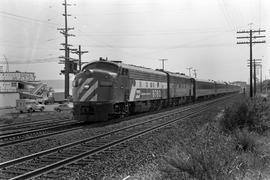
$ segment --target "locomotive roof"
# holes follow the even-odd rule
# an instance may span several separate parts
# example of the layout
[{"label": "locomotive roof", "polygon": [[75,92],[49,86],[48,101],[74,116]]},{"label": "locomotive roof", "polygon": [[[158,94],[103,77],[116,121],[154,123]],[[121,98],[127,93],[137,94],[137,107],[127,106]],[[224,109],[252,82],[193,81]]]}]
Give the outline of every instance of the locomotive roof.
[{"label": "locomotive roof", "polygon": [[159,71],[149,68],[133,65],[127,64],[125,64],[119,61],[94,61],[90,63],[88,63],[88,64],[83,67],[85,67],[90,64],[93,63],[104,63],[113,64],[119,67],[120,67],[132,70],[144,72],[154,74],[158,74],[164,76],[166,75],[165,72]]},{"label": "locomotive roof", "polygon": [[120,63],[119,62],[119,66],[123,67],[121,68],[131,69],[137,71],[142,71],[147,73],[151,73],[163,75],[166,75],[165,72],[159,71],[149,68],[138,66],[128,64]]},{"label": "locomotive roof", "polygon": [[173,76],[183,78],[191,79],[193,77],[187,76],[188,75],[178,73],[166,71],[170,76]]}]

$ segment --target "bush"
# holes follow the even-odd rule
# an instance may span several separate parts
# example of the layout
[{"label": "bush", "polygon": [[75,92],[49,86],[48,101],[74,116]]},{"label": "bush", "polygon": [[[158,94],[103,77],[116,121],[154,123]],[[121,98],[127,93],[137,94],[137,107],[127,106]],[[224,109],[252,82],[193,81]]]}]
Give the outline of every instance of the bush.
[{"label": "bush", "polygon": [[263,114],[267,112],[268,107],[265,102],[261,99],[257,98],[252,101],[248,99],[245,99],[238,103],[237,103],[230,107],[225,108],[224,114],[220,121],[220,128],[225,132],[229,133],[238,129],[248,128],[248,130],[253,131],[255,131],[259,133],[263,133],[264,131],[268,129],[267,123],[268,119],[262,118]]},{"label": "bush", "polygon": [[255,151],[256,143],[256,139],[257,135],[254,133],[250,132],[246,129],[241,130],[235,131],[234,136],[235,144],[235,148],[237,151],[241,151],[248,152],[248,151],[253,152]]},{"label": "bush", "polygon": [[169,156],[164,158],[165,164],[169,164],[161,170],[164,172],[164,179],[191,179],[189,178],[204,180],[214,180],[218,179],[221,180],[234,179],[240,174],[244,164],[241,159],[237,158],[237,153],[233,150],[235,149],[235,145],[231,139],[232,138],[220,134],[218,129],[211,124],[207,124],[205,127],[187,142],[180,142],[173,150]]},{"label": "bush", "polygon": [[214,122],[208,123],[197,132],[190,134],[190,137],[178,143],[168,156],[164,158],[163,165],[161,171],[163,176],[162,179],[208,180],[243,179],[269,179],[268,176],[262,176],[262,171],[269,172],[270,159],[269,152],[264,150],[269,148],[267,142],[264,148],[261,141],[257,140],[262,138],[256,133],[262,133],[268,129],[269,117],[268,107],[266,103],[260,99],[253,99],[253,101],[245,99],[238,103],[226,108],[221,118]]}]

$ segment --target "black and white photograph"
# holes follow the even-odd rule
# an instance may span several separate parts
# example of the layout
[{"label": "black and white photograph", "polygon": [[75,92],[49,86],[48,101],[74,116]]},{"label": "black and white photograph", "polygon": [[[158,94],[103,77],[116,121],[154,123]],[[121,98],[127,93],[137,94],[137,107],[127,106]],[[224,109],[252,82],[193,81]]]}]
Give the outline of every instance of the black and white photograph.
[{"label": "black and white photograph", "polygon": [[22,180],[26,179],[79,180],[270,180],[270,0],[0,0],[0,179]]}]

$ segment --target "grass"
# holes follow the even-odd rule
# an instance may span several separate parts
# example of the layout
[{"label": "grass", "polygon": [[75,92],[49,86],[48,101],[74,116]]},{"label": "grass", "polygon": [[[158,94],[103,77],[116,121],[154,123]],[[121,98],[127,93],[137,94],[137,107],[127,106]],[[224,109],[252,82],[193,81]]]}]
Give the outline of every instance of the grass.
[{"label": "grass", "polygon": [[233,150],[235,146],[232,139],[219,133],[219,129],[216,128],[214,124],[206,124],[202,130],[195,135],[187,142],[179,142],[177,146],[173,149],[169,156],[164,158],[164,161],[168,164],[167,168],[163,169],[164,174],[164,178],[171,179],[191,179],[210,180],[214,180],[233,179],[235,175],[235,171],[239,171],[241,168],[241,161],[237,157],[237,152]]},{"label": "grass", "polygon": [[230,107],[227,107],[224,112],[222,117],[217,121],[206,123],[200,130],[195,133],[188,139],[179,141],[177,145],[172,150],[164,159],[165,168],[161,169],[163,175],[163,179],[179,179],[188,180],[186,179],[210,180],[251,179],[268,179],[264,172],[269,171],[270,157],[269,155],[270,147],[265,147],[260,141],[269,129],[269,102],[266,102],[262,99],[256,99],[252,100],[244,99],[242,101],[237,103]]},{"label": "grass", "polygon": [[238,103],[235,104],[231,107],[229,107],[225,108],[224,114],[222,119],[220,121],[220,126],[223,131],[227,133],[231,133],[236,130],[238,129],[242,129],[246,128],[250,131],[254,131],[258,133],[264,133],[269,128],[267,124],[269,121],[269,115],[266,119],[269,106],[267,106],[267,102],[264,102],[263,99],[258,98],[258,99],[251,100],[247,99],[244,99]]}]

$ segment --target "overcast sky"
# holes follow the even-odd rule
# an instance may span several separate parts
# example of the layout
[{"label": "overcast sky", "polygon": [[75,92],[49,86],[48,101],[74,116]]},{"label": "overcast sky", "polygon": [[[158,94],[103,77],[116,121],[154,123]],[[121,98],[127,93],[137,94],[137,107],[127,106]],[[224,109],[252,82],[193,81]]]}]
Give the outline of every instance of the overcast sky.
[{"label": "overcast sky", "polygon": [[[233,81],[237,80],[248,81],[249,75],[247,64],[249,57],[249,45],[237,45],[236,32],[240,30],[259,29],[265,29],[266,33],[259,34],[267,37],[256,40],[266,40],[266,44],[254,44],[253,49],[253,58],[263,58],[263,76],[269,78],[270,62],[270,0],[264,0],[66,0],[73,5],[68,7],[68,13],[72,15],[68,19],[68,26],[76,28],[71,33],[77,36],[69,38],[69,43],[75,47],[82,46],[82,50],[90,51],[82,56],[83,61],[92,61],[104,56],[112,60],[120,60],[125,63],[154,68],[161,68],[161,58],[169,59],[165,63],[165,69],[170,71],[188,73],[187,67],[192,67],[197,70],[198,77],[202,79]],[[64,19],[62,15],[64,11],[63,0],[0,0],[0,62],[4,64],[4,54],[10,63],[10,71],[18,70],[35,72],[38,79],[63,79],[63,75],[59,75],[60,70],[63,69],[63,65],[58,64],[59,56],[64,56],[64,51],[60,51],[61,45],[64,41],[64,37],[56,29],[64,26]],[[245,37],[245,34],[238,34]]]}]

